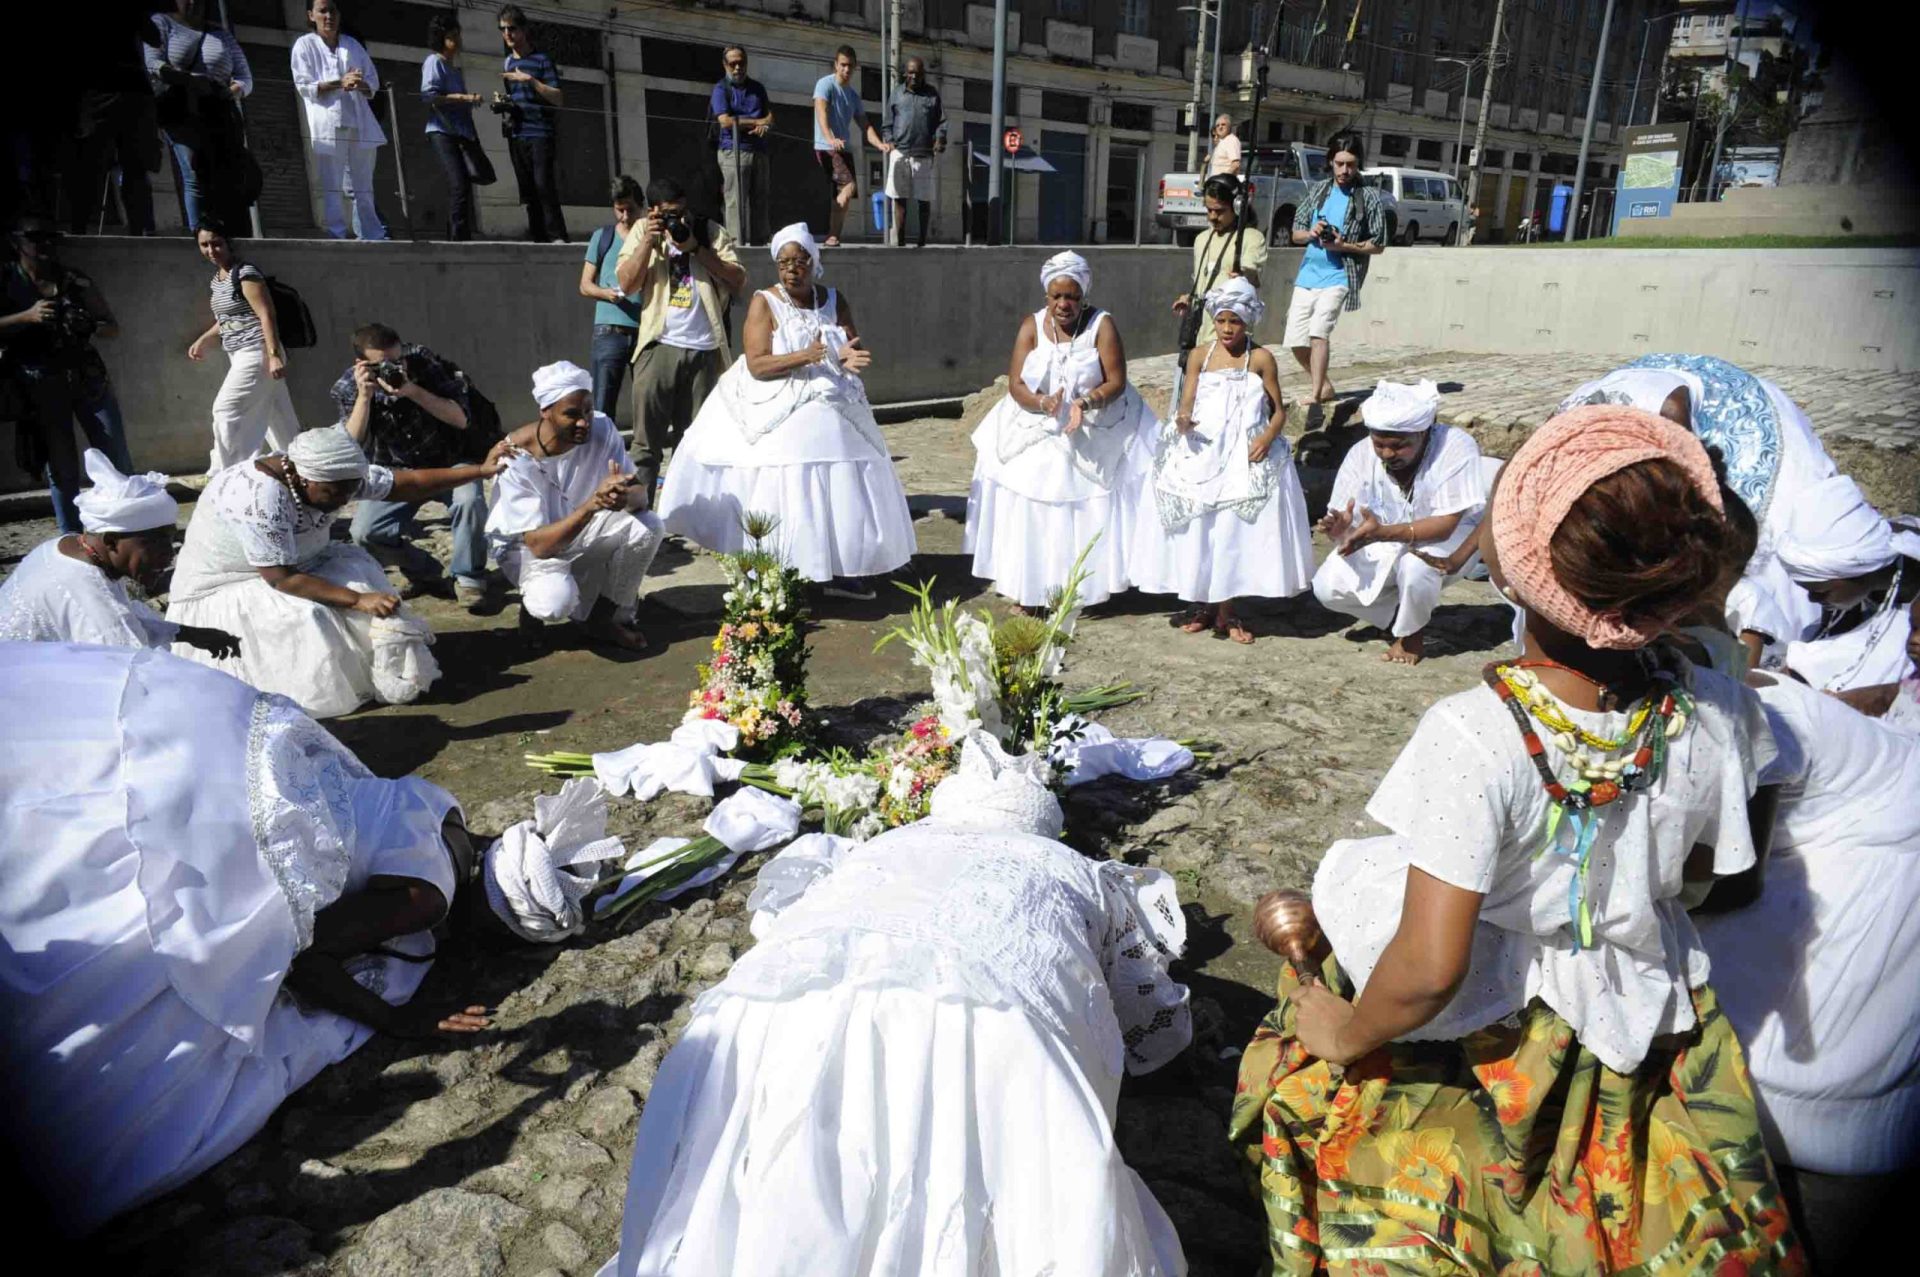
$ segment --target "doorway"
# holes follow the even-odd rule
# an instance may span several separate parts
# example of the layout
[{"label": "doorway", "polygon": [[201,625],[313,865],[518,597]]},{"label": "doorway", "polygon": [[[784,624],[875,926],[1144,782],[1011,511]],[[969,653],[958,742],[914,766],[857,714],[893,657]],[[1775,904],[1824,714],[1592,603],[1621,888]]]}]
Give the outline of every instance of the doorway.
[{"label": "doorway", "polygon": [[1144,227],[1142,215],[1144,206],[1145,148],[1141,145],[1114,142],[1110,145],[1105,200],[1106,243],[1143,243]]}]

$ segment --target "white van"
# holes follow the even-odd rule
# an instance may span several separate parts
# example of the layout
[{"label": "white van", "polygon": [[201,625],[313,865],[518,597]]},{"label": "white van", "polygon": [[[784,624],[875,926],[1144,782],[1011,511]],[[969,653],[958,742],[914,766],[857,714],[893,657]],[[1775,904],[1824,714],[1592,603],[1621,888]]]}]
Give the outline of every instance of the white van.
[{"label": "white van", "polygon": [[1364,179],[1395,198],[1398,216],[1397,243],[1412,245],[1425,238],[1450,246],[1456,244],[1467,222],[1461,185],[1450,175],[1443,172],[1388,166],[1363,170]]}]

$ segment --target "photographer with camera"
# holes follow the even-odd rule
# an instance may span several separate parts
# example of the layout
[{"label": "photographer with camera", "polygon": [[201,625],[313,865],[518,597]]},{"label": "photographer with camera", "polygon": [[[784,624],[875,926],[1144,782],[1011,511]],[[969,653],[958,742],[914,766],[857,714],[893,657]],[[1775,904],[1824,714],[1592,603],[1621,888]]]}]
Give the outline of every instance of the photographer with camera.
[{"label": "photographer with camera", "polygon": [[[422,345],[403,343],[394,328],[371,322],[356,329],[350,339],[356,362],[334,385],[331,395],[342,411],[341,424],[374,463],[393,469],[447,469],[459,464],[476,449],[461,447],[460,433],[469,429],[466,377],[457,366]],[[410,543],[414,518],[423,502],[361,499],[352,522],[352,538],[385,566],[397,566],[411,580],[413,592],[438,591],[443,577],[439,564]],[[450,509],[453,546],[450,566],[457,600],[470,608],[484,601],[488,590],[486,537],[487,502],[483,483],[474,480],[454,488],[445,500]]]},{"label": "photographer with camera", "polygon": [[496,91],[488,109],[501,116],[521,199],[528,215],[528,239],[533,242],[567,242],[568,236],[561,207],[556,174],[557,142],[555,135],[556,112],[563,102],[557,69],[550,57],[534,48],[525,13],[515,4],[500,8],[497,24],[508,52],[503,64],[504,92]]},{"label": "photographer with camera", "polygon": [[1250,210],[1242,210],[1244,189],[1239,179],[1227,173],[1209,177],[1202,188],[1209,229],[1200,233],[1193,246],[1193,274],[1189,289],[1171,304],[1180,321],[1173,403],[1179,403],[1189,354],[1197,347],[1199,331],[1206,318],[1202,302],[1208,293],[1235,277],[1242,277],[1257,290],[1267,254],[1265,236],[1251,223]]},{"label": "photographer with camera", "polygon": [[16,423],[16,457],[28,474],[45,471],[60,533],[79,533],[82,524],[74,499],[81,486],[81,456],[75,445],[73,425],[77,419],[91,447],[98,448],[122,474],[133,472],[122,419],[103,360],[92,345],[94,337],[115,337],[119,326],[93,279],[61,265],[54,251],[60,237],[52,223],[36,216],[17,221],[12,233],[15,258],[5,269],[5,299],[0,304],[0,365],[11,402],[5,406]]},{"label": "photographer with camera", "polygon": [[1333,174],[1315,185],[1298,207],[1291,235],[1292,244],[1306,248],[1294,285],[1284,339],[1310,380],[1310,404],[1325,404],[1336,394],[1328,375],[1331,335],[1343,310],[1357,310],[1370,256],[1384,252],[1387,239],[1385,215],[1378,190],[1360,179],[1364,145],[1357,134],[1343,131],[1328,141],[1327,156]]},{"label": "photographer with camera", "polygon": [[649,209],[642,223],[627,235],[616,266],[619,291],[642,299],[634,362],[634,448],[642,508],[651,509],[665,452],[676,444],[732,360],[727,322],[728,307],[746,290],[747,274],[725,229],[709,219],[689,213],[684,188],[673,178],[655,177],[645,189]]}]

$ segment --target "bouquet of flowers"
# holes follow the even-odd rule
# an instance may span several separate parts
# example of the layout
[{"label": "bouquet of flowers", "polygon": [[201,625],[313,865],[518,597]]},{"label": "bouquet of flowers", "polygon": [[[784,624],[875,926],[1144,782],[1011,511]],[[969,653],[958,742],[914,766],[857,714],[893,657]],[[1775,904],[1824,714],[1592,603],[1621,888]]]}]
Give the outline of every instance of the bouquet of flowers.
[{"label": "bouquet of flowers", "polygon": [[721,556],[721,569],[727,581],[722,625],[712,644],[713,658],[699,667],[700,684],[690,695],[687,719],[723,719],[740,731],[740,755],[767,758],[790,746],[800,734],[807,706],[805,679],[808,651],[805,639],[806,581],[765,544],[778,524],[773,516],[749,513],[742,521],[753,547],[740,554]]},{"label": "bouquet of flowers", "polygon": [[914,722],[896,742],[876,744],[868,759],[880,787],[877,813],[887,828],[897,828],[928,816],[933,788],[954,771],[958,758],[958,740],[947,730],[938,714],[930,711]]}]

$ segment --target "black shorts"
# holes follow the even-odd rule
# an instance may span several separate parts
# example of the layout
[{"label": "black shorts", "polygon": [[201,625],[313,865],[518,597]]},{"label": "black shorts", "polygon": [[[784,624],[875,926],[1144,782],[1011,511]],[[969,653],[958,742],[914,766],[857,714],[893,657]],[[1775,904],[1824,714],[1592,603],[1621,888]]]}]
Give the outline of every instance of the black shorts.
[{"label": "black shorts", "polygon": [[825,150],[816,149],[814,153],[815,159],[834,190],[855,184],[856,179],[850,162],[845,151]]}]

